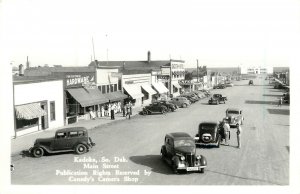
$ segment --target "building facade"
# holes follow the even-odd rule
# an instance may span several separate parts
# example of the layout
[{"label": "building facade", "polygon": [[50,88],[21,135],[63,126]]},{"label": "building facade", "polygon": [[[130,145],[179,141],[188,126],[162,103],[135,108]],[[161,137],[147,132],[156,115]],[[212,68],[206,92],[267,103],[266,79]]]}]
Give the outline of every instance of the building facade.
[{"label": "building facade", "polygon": [[22,81],[14,82],[13,88],[14,94],[15,120],[15,136],[18,136],[33,132],[64,126],[64,103],[63,99],[64,93],[62,80],[44,80],[40,81]]}]

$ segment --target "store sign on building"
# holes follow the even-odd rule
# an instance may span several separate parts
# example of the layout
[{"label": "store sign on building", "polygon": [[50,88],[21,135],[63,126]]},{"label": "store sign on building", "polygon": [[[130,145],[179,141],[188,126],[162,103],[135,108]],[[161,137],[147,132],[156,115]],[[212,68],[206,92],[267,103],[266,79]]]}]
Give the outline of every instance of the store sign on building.
[{"label": "store sign on building", "polygon": [[95,75],[93,73],[87,74],[88,73],[81,74],[77,73],[75,74],[67,74],[65,80],[66,88],[75,87],[79,87],[83,85],[84,84],[91,83],[95,83]]},{"label": "store sign on building", "polygon": [[195,83],[191,80],[178,80],[178,83],[181,85],[192,85]]},{"label": "store sign on building", "polygon": [[157,79],[165,80],[169,80],[169,75],[157,75]]}]

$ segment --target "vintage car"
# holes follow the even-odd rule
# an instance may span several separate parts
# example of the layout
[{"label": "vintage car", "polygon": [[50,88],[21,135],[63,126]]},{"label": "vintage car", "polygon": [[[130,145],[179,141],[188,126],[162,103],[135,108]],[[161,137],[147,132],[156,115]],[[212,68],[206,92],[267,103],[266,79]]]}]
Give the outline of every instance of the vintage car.
[{"label": "vintage car", "polygon": [[164,106],[167,107],[167,111],[169,112],[173,112],[177,109],[179,108],[174,104],[170,102],[163,100],[160,101],[157,101],[157,103],[159,103]]},{"label": "vintage car", "polygon": [[182,132],[174,132],[176,133],[172,133],[166,134],[164,141],[164,145],[161,148],[161,156],[164,161],[169,165],[172,167],[174,173],[177,173],[181,171],[187,171],[185,172],[194,171],[204,173],[204,169],[207,165],[207,162],[205,157],[201,155],[197,155],[196,152],[196,148],[194,140],[189,134]]},{"label": "vintage car", "polygon": [[249,84],[248,82],[249,85],[254,85],[253,80],[249,80]]},{"label": "vintage car", "polygon": [[50,154],[55,153],[67,152],[74,151],[78,154],[82,154],[88,152],[90,148],[91,148],[96,145],[95,144],[88,135],[88,132],[86,128],[82,127],[74,127],[70,128],[66,128],[62,129],[56,131],[55,136],[50,138],[39,138],[35,140],[34,145],[33,147],[29,149],[29,151],[32,155],[34,157],[41,157],[46,153]]},{"label": "vintage car", "polygon": [[226,83],[226,87],[233,87],[234,85],[234,84],[230,82],[231,83]]},{"label": "vintage car", "polygon": [[227,97],[223,96],[221,95],[223,94],[213,94],[213,96],[209,99],[208,104],[217,104],[217,105],[222,102],[223,103],[225,104],[227,100]]},{"label": "vintage car", "polygon": [[286,93],[284,93],[283,96],[283,101],[284,103],[288,103],[289,105],[290,101],[290,93],[288,92]]},{"label": "vintage car", "polygon": [[241,109],[233,108],[228,108],[226,111],[226,119],[228,120],[230,127],[236,127],[237,123],[240,123],[238,124],[243,125],[244,117],[242,115],[242,111]]},{"label": "vintage car", "polygon": [[201,146],[214,146],[219,147],[220,145],[220,143],[223,138],[223,133],[222,135],[223,130],[222,129],[221,130],[222,126],[220,126],[219,122],[213,122],[207,121],[205,122],[201,122],[199,125],[197,134],[195,136],[194,141],[195,139],[195,144]]},{"label": "vintage car", "polygon": [[188,107],[191,103],[187,98],[183,97],[174,97],[176,98],[172,98],[169,102],[170,102],[176,105],[176,106],[184,108]]},{"label": "vintage car", "polygon": [[220,84],[216,85],[212,88],[215,89],[225,89],[226,87],[226,85],[224,84]]},{"label": "vintage car", "polygon": [[188,93],[184,93],[186,94],[182,94],[178,97],[184,97],[188,99],[191,103],[194,103],[198,101],[199,100],[198,97],[194,97],[196,96]]},{"label": "vintage car", "polygon": [[144,107],[142,111],[144,113],[142,114],[147,114],[149,115],[155,113],[159,113],[163,114],[167,112],[168,110],[168,108],[161,103],[159,102],[155,102],[149,105]]}]

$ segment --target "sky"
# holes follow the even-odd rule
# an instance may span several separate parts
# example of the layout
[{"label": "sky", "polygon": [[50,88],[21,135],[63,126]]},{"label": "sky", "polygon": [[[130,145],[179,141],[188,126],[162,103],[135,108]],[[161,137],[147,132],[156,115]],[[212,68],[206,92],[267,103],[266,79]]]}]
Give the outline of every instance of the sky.
[{"label": "sky", "polygon": [[273,66],[289,66],[300,34],[300,1],[296,0],[174,0],[88,0],[81,1],[57,0],[1,0],[0,4],[1,8],[1,32],[4,48],[10,63],[16,66],[20,64],[26,64],[26,59],[28,55],[31,66],[45,65],[87,66],[93,58],[102,61],[111,60],[109,61],[147,60],[147,51],[151,51],[151,60],[159,60],[180,59],[185,61],[186,67],[195,67],[198,59],[199,65],[205,65],[209,67],[262,65]]}]

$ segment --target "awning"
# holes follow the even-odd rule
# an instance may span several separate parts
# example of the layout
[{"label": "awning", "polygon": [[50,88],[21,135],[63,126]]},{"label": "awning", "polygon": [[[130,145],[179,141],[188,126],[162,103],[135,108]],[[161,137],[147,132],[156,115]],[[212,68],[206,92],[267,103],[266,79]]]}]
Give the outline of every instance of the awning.
[{"label": "awning", "polygon": [[134,99],[140,98],[145,96],[144,95],[143,93],[142,95],[141,88],[141,87],[137,85],[124,85],[124,87],[123,87],[130,96]]},{"label": "awning", "polygon": [[176,81],[174,84],[173,82],[173,86],[174,86],[179,89],[182,88]]},{"label": "awning", "polygon": [[149,95],[153,95],[158,93],[154,90],[152,88],[149,84],[145,84],[141,86]]},{"label": "awning", "polygon": [[128,98],[128,96],[119,91],[114,92],[105,94],[103,95],[108,99],[113,102],[113,101],[117,101],[122,100]]},{"label": "awning", "polygon": [[82,107],[92,106],[94,105],[101,104],[109,102],[109,98],[108,100],[97,88],[93,89],[79,88],[76,88],[72,89],[67,89],[68,92],[79,102]]},{"label": "awning", "polygon": [[166,93],[169,91],[161,82],[156,82],[158,83],[154,83],[152,84],[156,91],[161,94]]},{"label": "awning", "polygon": [[19,119],[24,119],[29,120],[43,116],[47,114],[48,113],[44,112],[46,111],[41,108],[39,103],[30,103],[32,104],[19,105],[15,106],[16,113],[16,117]]}]

